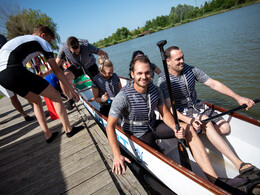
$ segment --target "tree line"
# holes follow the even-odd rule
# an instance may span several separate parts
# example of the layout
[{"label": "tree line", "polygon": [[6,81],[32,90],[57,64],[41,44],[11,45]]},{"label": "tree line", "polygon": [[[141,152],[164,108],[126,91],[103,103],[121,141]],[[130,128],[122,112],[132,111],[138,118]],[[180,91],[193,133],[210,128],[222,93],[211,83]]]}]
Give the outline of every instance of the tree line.
[{"label": "tree line", "polygon": [[[209,16],[207,15],[215,14],[223,10],[231,9],[233,8],[242,7],[242,4],[246,4],[245,5],[259,2],[259,0],[213,0],[208,2],[206,1],[203,6],[199,7],[194,7],[190,5],[180,5],[180,4],[176,7],[172,7],[169,15],[165,15],[159,16],[151,20],[146,21],[144,27],[138,28],[131,31],[125,27],[118,28],[117,31],[110,36],[92,44],[96,46],[101,48],[116,44],[125,41],[152,33],[181,24],[189,22],[199,18]],[[0,7],[0,33],[5,35],[9,39],[19,36],[28,34],[32,34],[33,30],[32,28],[40,24],[46,25],[50,27],[55,34],[55,41],[51,43],[54,50],[58,50],[58,44],[61,43],[60,37],[57,32],[57,25],[51,18],[44,14],[39,10],[25,9],[21,10],[18,6],[5,5]]]},{"label": "tree line", "polygon": [[135,38],[149,34],[168,28],[173,27],[177,25],[186,23],[194,20],[199,18],[207,16],[211,14],[217,13],[223,10],[240,7],[242,4],[255,2],[258,0],[213,0],[209,2],[205,1],[204,6],[196,7],[189,5],[184,4],[184,5],[179,4],[177,7],[172,7],[169,15],[165,15],[159,16],[151,20],[147,20],[144,27],[135,29],[131,31],[125,27],[119,28],[118,27],[117,31],[110,36],[99,41],[94,43],[95,46],[100,47],[105,47]]},{"label": "tree line", "polygon": [[58,33],[57,32],[57,24],[49,17],[45,14],[40,11],[41,10],[23,9],[21,10],[19,6],[10,6],[10,4],[7,4],[1,7],[0,8],[0,34],[4,34],[9,40],[18,36],[26,35],[28,34],[32,34],[34,29],[33,27],[35,27],[39,24],[47,25],[54,33],[55,35],[55,41],[51,41],[51,45],[54,50],[58,50],[59,48],[58,44],[61,43],[60,37]]}]

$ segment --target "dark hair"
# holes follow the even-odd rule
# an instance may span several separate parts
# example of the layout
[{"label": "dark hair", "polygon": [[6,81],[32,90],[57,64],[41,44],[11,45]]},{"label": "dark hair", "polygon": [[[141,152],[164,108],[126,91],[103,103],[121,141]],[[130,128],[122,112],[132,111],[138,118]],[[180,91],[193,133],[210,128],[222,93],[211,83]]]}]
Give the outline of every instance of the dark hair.
[{"label": "dark hair", "polygon": [[171,53],[169,53],[173,50],[179,50],[179,47],[175,46],[172,46],[168,48],[165,50],[165,53],[166,59],[170,59],[171,57]]},{"label": "dark hair", "polygon": [[47,26],[40,24],[39,25],[35,27],[33,34],[41,35],[43,33],[47,34],[45,35],[49,35],[53,38],[51,39],[55,39],[55,35],[51,29]]},{"label": "dark hair", "polygon": [[72,36],[68,38],[67,41],[67,46],[74,49],[78,49],[80,45],[79,46],[79,42],[77,38],[73,36]]},{"label": "dark hair", "polygon": [[142,54],[140,55],[144,55],[144,54],[141,50],[137,50],[133,52],[132,57],[132,61],[136,56]]},{"label": "dark hair", "polygon": [[7,41],[6,37],[4,35],[0,34],[0,50],[1,48]]},{"label": "dark hair", "polygon": [[133,61],[137,56],[141,54],[141,55],[145,55],[144,54],[141,50],[137,50],[133,52],[131,62],[130,60],[129,71],[129,75],[131,79],[132,77],[131,78],[131,73],[132,69],[131,71],[131,65]]},{"label": "dark hair", "polygon": [[132,70],[134,73],[134,68],[137,61],[144,63],[148,63],[151,68],[151,64],[149,58],[145,55],[141,55],[143,56],[136,56],[131,62],[130,67],[129,71],[130,69],[130,75]]}]

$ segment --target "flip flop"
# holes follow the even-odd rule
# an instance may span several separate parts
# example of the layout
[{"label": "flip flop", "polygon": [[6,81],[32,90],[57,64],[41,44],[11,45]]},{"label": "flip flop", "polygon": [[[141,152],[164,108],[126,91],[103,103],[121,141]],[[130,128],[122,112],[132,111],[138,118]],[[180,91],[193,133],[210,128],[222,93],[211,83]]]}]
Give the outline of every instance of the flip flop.
[{"label": "flip flop", "polygon": [[[251,163],[247,163],[243,162],[244,163],[241,163],[239,170],[240,175],[241,175],[254,169],[254,167]],[[246,168],[242,169],[245,165],[246,166],[247,165],[252,165]]]}]

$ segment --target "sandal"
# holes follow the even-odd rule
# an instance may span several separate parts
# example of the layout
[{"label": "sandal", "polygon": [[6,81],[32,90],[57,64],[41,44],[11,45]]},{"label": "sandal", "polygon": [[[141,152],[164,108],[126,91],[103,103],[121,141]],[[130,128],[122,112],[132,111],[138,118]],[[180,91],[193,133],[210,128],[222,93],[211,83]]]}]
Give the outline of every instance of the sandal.
[{"label": "sandal", "polygon": [[[239,170],[240,175],[241,175],[254,169],[254,167],[251,163],[247,163],[243,162],[244,163],[241,163]],[[246,168],[242,169],[245,165],[246,166],[247,165],[252,165]]]}]

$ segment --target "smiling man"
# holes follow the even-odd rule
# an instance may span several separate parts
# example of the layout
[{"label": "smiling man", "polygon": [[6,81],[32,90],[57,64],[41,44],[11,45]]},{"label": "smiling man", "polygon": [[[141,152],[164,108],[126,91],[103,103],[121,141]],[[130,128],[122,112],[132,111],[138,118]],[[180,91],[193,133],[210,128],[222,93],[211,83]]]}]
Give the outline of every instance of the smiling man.
[{"label": "smiling man", "polygon": [[[178,113],[178,118],[187,124],[192,125],[195,130],[199,131],[201,127],[211,143],[223,154],[230,160],[239,171],[239,173],[244,173],[253,169],[255,167],[249,163],[245,163],[240,160],[231,149],[220,134],[226,134],[230,131],[230,127],[227,121],[225,121],[222,117],[214,119],[213,122],[209,122],[202,126],[201,120],[218,114],[215,110],[210,109],[207,105],[197,99],[197,94],[195,90],[195,82],[198,81],[221,93],[231,97],[237,100],[239,104],[246,104],[249,108],[255,104],[252,100],[238,95],[226,86],[218,81],[211,78],[201,70],[195,67],[190,66],[184,63],[184,55],[181,49],[175,46],[171,46],[165,50],[166,60],[168,67],[172,90],[175,98],[175,102]],[[160,78],[158,80],[158,84],[163,92],[164,98],[168,109],[170,109],[171,105],[165,73],[162,73]]]},{"label": "smiling man", "polygon": [[[110,145],[112,149],[114,157],[112,171],[116,174],[121,174],[126,168],[125,162],[130,162],[130,160],[122,155],[119,148],[116,136],[115,129],[117,122],[122,115],[123,121],[121,127],[126,132],[138,138],[148,145],[160,151],[160,149],[156,143],[156,139],[165,139],[177,137],[179,140],[185,137],[187,144],[188,144],[197,163],[202,169],[210,182],[223,186],[227,185],[221,182],[214,170],[201,141],[192,126],[184,123],[180,123],[181,127],[179,132],[176,131],[174,119],[172,115],[164,103],[164,99],[161,90],[151,82],[152,73],[149,59],[145,56],[137,56],[132,62],[130,66],[131,74],[133,81],[123,87],[113,101],[109,114],[106,130]],[[156,120],[155,109],[157,108],[163,120]],[[225,179],[225,183],[234,182],[242,179]]]}]

